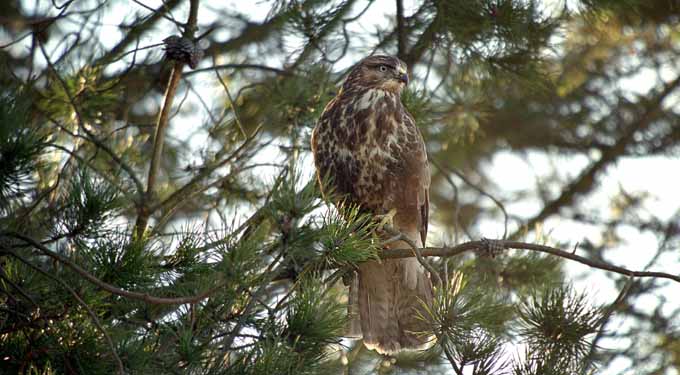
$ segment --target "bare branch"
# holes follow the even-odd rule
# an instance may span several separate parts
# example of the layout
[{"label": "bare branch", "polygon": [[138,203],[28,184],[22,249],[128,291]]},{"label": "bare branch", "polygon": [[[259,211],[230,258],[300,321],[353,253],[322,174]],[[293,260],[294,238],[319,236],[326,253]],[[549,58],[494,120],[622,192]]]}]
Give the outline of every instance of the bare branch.
[{"label": "bare branch", "polygon": [[398,57],[404,59],[406,52],[406,34],[404,13],[404,9],[403,0],[396,0],[396,23],[397,27]]},{"label": "bare branch", "polygon": [[[575,261],[591,267],[608,271],[632,277],[647,277],[668,279],[680,283],[680,276],[662,272],[646,271],[636,271],[575,255],[571,252],[548,246],[515,241],[501,241],[505,249],[530,250],[550,254]],[[420,249],[422,256],[426,257],[431,256],[445,257],[456,256],[469,251],[486,251],[488,247],[488,241],[472,241],[451,247],[428,247]],[[386,259],[411,257],[413,254],[413,249],[392,249],[381,251],[380,257]]]},{"label": "bare branch", "polygon": [[[167,86],[162,107],[157,122],[155,130],[152,155],[147,180],[147,184],[145,198],[141,203],[138,212],[138,216],[135,225],[135,231],[137,238],[142,238],[146,229],[151,212],[149,208],[149,202],[151,202],[160,165],[165,138],[165,132],[167,128],[173,102],[182,74],[184,63],[179,61],[175,61]],[[197,29],[197,19],[199,0],[191,0],[190,5],[190,11],[183,37],[191,40]]]}]

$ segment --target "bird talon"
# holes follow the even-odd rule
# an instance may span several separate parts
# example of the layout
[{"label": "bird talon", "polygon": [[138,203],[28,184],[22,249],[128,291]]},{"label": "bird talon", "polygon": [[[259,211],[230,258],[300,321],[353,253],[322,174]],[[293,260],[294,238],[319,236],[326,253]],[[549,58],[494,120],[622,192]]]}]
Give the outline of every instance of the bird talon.
[{"label": "bird talon", "polygon": [[393,221],[395,216],[397,212],[396,209],[391,209],[385,214],[375,215],[376,219],[380,219],[376,227],[376,232],[383,232],[387,229],[394,228]]}]

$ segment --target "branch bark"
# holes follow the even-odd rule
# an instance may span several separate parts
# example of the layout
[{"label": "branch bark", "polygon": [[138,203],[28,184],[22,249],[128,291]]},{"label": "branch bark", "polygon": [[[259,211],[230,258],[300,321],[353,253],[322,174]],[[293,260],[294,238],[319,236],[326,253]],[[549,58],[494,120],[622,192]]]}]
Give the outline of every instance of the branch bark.
[{"label": "branch bark", "polygon": [[[503,244],[504,249],[514,249],[535,251],[550,254],[581,263],[590,267],[604,270],[632,277],[651,277],[667,279],[680,283],[680,275],[675,275],[662,272],[646,271],[636,271],[579,256],[571,252],[548,246],[516,241],[498,241]],[[433,256],[444,257],[456,256],[469,251],[487,251],[488,245],[488,241],[472,241],[451,247],[427,247],[420,250],[423,257]],[[412,257],[413,253],[412,249],[390,249],[379,254],[382,259]]]},{"label": "branch bark", "polygon": [[406,34],[404,12],[403,0],[396,0],[396,17],[397,31],[398,53],[398,57],[403,60],[406,54],[406,39],[407,35]]},{"label": "branch bark", "polygon": [[[150,208],[155,188],[156,181],[160,166],[166,131],[173,102],[182,74],[184,63],[175,60],[173,69],[171,73],[164,97],[164,102],[157,121],[154,137],[152,156],[147,179],[147,185],[145,194],[145,198],[140,204],[138,210],[138,215],[135,227],[135,233],[138,239],[142,238],[146,229],[150,215],[153,213]],[[183,37],[192,41],[197,28],[197,19],[199,0],[191,0],[190,5],[190,11]]]}]

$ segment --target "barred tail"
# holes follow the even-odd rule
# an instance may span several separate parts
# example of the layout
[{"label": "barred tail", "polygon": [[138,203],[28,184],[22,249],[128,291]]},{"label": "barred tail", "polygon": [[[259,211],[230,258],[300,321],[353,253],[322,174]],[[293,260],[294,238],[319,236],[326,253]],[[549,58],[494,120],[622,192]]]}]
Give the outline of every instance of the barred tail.
[{"label": "barred tail", "polygon": [[426,270],[415,258],[405,258],[366,262],[359,265],[358,286],[358,305],[361,328],[365,345],[370,349],[374,349],[382,354],[389,354],[397,352],[403,349],[416,349],[424,347],[430,337],[421,333],[426,327],[428,323],[420,318],[427,315],[423,313],[423,303],[430,305],[432,301],[432,285]]}]

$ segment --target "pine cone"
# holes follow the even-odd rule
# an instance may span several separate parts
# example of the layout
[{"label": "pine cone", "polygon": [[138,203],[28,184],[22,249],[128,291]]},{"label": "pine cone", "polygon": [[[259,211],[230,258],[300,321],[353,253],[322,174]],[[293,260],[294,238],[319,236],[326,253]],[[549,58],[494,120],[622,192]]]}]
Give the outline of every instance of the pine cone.
[{"label": "pine cone", "polygon": [[205,53],[191,40],[178,36],[174,35],[164,39],[166,56],[167,59],[188,64],[193,69],[197,68],[198,63]]}]

